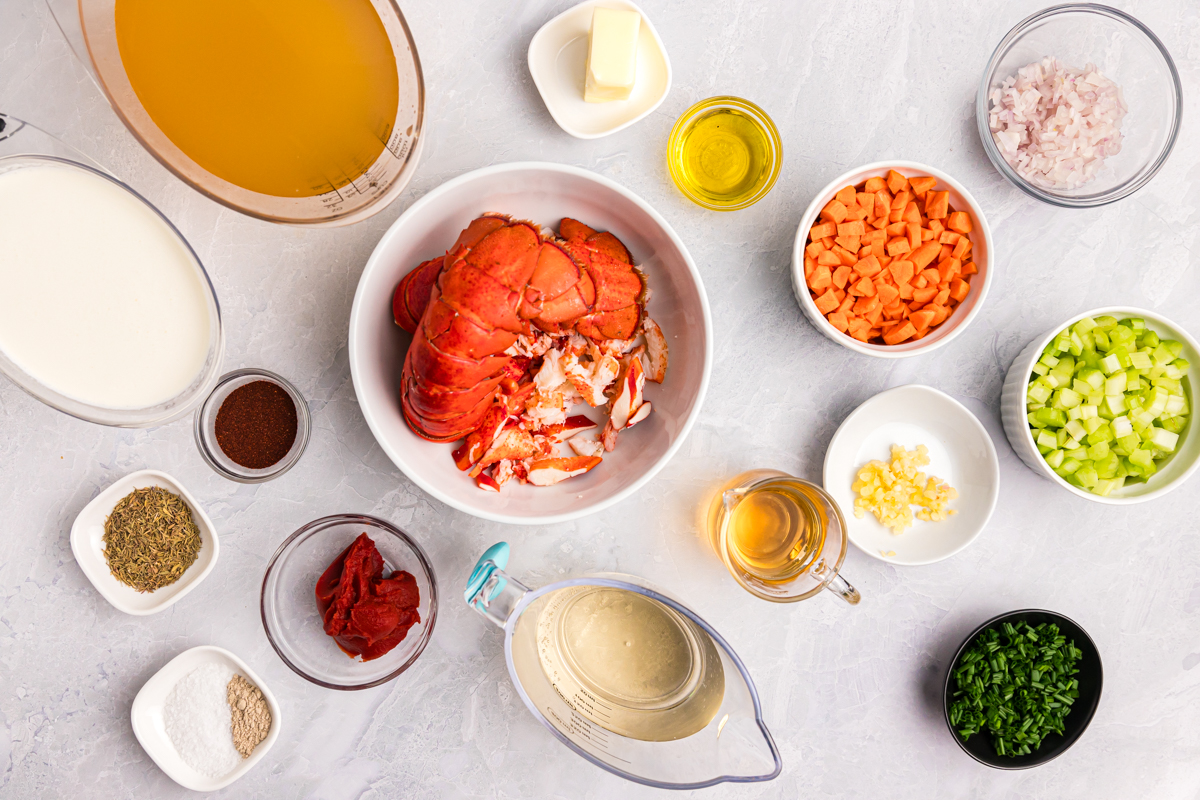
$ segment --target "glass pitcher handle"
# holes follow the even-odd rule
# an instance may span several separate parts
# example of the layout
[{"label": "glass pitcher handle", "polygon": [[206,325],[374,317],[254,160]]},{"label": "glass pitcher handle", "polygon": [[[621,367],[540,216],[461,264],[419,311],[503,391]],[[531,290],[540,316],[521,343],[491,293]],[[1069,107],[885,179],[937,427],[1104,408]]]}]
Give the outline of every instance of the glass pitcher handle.
[{"label": "glass pitcher handle", "polygon": [[848,603],[852,605],[857,605],[861,599],[860,593],[847,581],[839,574],[835,574],[829,582],[825,584],[825,588],[833,592]]}]

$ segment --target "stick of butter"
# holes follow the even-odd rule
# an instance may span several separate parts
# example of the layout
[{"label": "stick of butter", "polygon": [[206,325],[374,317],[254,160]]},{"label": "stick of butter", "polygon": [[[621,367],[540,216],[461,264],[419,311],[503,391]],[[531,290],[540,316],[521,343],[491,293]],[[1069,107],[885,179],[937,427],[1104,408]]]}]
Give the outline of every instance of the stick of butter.
[{"label": "stick of butter", "polygon": [[641,18],[639,12],[598,7],[594,9],[589,36],[589,45],[586,72],[584,100],[595,103],[629,99],[636,77],[637,47]]}]

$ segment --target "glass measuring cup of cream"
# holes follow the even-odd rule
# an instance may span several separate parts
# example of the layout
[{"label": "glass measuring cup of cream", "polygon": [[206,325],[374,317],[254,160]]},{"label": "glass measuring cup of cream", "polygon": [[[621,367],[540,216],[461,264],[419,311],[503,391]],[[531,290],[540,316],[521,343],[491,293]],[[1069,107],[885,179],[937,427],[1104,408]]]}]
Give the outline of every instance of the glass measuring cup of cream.
[{"label": "glass measuring cup of cream", "polygon": [[845,519],[833,498],[817,485],[776,470],[753,470],[731,479],[712,499],[707,517],[710,544],[740,585],[755,596],[774,602],[797,602],[827,589],[854,606],[861,600],[859,592],[838,573],[846,553],[848,540]]}]

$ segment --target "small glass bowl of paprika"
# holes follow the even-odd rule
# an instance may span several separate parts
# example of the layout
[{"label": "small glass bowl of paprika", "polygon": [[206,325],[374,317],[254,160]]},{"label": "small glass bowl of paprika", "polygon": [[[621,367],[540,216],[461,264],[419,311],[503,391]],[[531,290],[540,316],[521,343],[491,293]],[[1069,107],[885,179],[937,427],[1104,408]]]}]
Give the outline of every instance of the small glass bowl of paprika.
[{"label": "small glass bowl of paprika", "polygon": [[[280,545],[267,567],[261,590],[260,611],[266,636],[279,657],[298,675],[322,687],[338,690],[367,689],[393,680],[413,664],[428,644],[436,621],[438,602],[436,582],[431,564],[421,547],[399,528],[382,519],[364,515],[342,514],[320,518],[300,528]],[[336,638],[327,630],[330,619],[328,602],[331,582],[371,586],[361,594],[353,590],[354,604],[347,610],[355,623],[372,622],[395,625],[395,634],[381,652],[364,652],[345,637]],[[348,577],[350,556],[365,536],[369,541],[375,573],[367,575],[357,566]],[[398,592],[392,592],[397,582],[407,586]],[[390,603],[399,594],[404,596],[399,604]],[[403,605],[393,610],[380,606]]]},{"label": "small glass bowl of paprika", "polygon": [[262,369],[244,368],[223,375],[194,416],[194,434],[201,456],[217,473],[230,480],[243,483],[261,483],[278,477],[293,467],[305,450],[311,432],[311,418],[307,404],[297,389],[281,376]]}]

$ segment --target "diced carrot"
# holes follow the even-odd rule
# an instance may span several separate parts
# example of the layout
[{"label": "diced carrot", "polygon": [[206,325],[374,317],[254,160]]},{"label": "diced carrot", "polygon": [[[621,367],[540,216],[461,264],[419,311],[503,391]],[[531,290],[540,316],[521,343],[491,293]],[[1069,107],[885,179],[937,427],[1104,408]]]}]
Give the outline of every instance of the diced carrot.
[{"label": "diced carrot", "polygon": [[840,302],[837,310],[846,313],[850,311],[856,299],[855,296],[851,295],[847,292],[843,300]]},{"label": "diced carrot", "polygon": [[851,273],[851,268],[847,266],[843,265],[836,268],[831,277],[832,283],[840,289],[844,289]]},{"label": "diced carrot", "polygon": [[961,270],[961,262],[955,258],[949,258],[939,264],[937,268],[939,276],[939,283],[948,281],[959,274]]},{"label": "diced carrot", "polygon": [[845,206],[848,206],[856,203],[856,193],[853,186],[848,186],[836,192],[835,199]]},{"label": "diced carrot", "polygon": [[859,248],[858,254],[857,254],[860,261],[874,254],[874,248],[870,245],[864,245]]},{"label": "diced carrot", "polygon": [[817,266],[808,279],[809,288],[815,292],[820,293],[825,291],[831,285],[832,279],[830,270],[828,266]]},{"label": "diced carrot", "polygon": [[890,210],[892,206],[892,196],[886,189],[882,189],[875,192],[876,197],[874,209],[875,216],[884,216],[886,212]]},{"label": "diced carrot", "polygon": [[950,315],[950,309],[944,306],[930,304],[929,309],[935,312],[935,316],[933,322],[931,323],[931,327],[941,324]]},{"label": "diced carrot", "polygon": [[930,241],[934,239],[935,235],[933,231],[923,226],[921,233],[922,237],[922,241]]},{"label": "diced carrot", "polygon": [[906,284],[911,281],[914,273],[914,266],[912,262],[905,259],[898,259],[889,264],[889,269],[896,283],[901,285]]},{"label": "diced carrot", "polygon": [[[834,242],[834,235],[833,234],[824,237],[820,240],[826,249],[832,249]],[[836,228],[833,233],[836,234]]]},{"label": "diced carrot", "polygon": [[808,244],[805,249],[805,254],[815,259],[821,251],[825,250],[824,245],[819,241],[813,241]]},{"label": "diced carrot", "polygon": [[865,224],[861,221],[854,221],[842,223],[837,225],[837,234],[839,237],[860,236],[860,237],[866,233]]},{"label": "diced carrot", "polygon": [[857,204],[866,211],[868,215],[871,215],[873,210],[875,198],[874,194],[870,192],[861,192],[856,194],[856,200]]},{"label": "diced carrot", "polygon": [[873,296],[864,296],[857,299],[853,307],[854,312],[861,316],[867,313],[880,305],[877,297]]},{"label": "diced carrot", "polygon": [[885,283],[881,285],[877,280],[876,285],[876,291],[881,303],[885,305],[889,305],[895,301],[899,296],[899,290],[895,287]]},{"label": "diced carrot", "polygon": [[870,322],[873,327],[879,325],[881,321],[883,313],[883,308],[881,304],[866,313],[865,315],[865,319]]},{"label": "diced carrot", "polygon": [[858,259],[856,254],[840,246],[835,244],[831,251],[840,259],[840,263],[850,266],[856,264]]},{"label": "diced carrot", "polygon": [[917,195],[922,195],[926,193],[936,185],[936,179],[928,176],[919,176],[921,177],[909,178],[909,184],[912,192]]},{"label": "diced carrot", "polygon": [[865,244],[871,244],[886,243],[887,235],[885,231],[877,230],[871,230],[860,237],[862,242]]},{"label": "diced carrot", "polygon": [[915,289],[913,293],[913,301],[923,304],[930,302],[937,294],[938,290],[936,286],[928,286],[924,288]]},{"label": "diced carrot", "polygon": [[873,255],[861,260],[855,265],[855,269],[860,276],[867,278],[874,277],[882,268],[877,257]]},{"label": "diced carrot", "polygon": [[890,332],[883,337],[886,344],[893,345],[898,344],[912,337],[917,332],[910,320],[902,325]]},{"label": "diced carrot", "polygon": [[840,305],[840,303],[846,298],[846,293],[842,290],[836,287],[833,287],[834,294]]},{"label": "diced carrot", "polygon": [[951,230],[964,234],[969,234],[973,229],[971,218],[966,212],[956,211],[949,215],[946,225]]},{"label": "diced carrot", "polygon": [[854,287],[858,294],[868,297],[873,297],[876,293],[874,282],[868,278],[864,277],[854,284]]},{"label": "diced carrot", "polygon": [[837,254],[829,250],[823,250],[819,252],[816,260],[819,265],[823,265],[835,267],[841,265],[842,261]]},{"label": "diced carrot", "polygon": [[941,306],[946,304],[948,302],[950,294],[950,289],[948,285],[943,288],[940,288],[933,302],[933,304]]},{"label": "diced carrot", "polygon": [[903,224],[903,208],[892,208],[888,214],[889,223],[899,223]]},{"label": "diced carrot", "polygon": [[911,193],[907,191],[901,191],[895,194],[889,209],[893,210],[899,209],[902,211],[912,199]]},{"label": "diced carrot", "polygon": [[908,303],[908,307],[911,313],[915,313],[921,310],[926,304],[919,302],[914,299]]},{"label": "diced carrot", "polygon": [[832,289],[828,289],[814,300],[817,309],[823,314],[829,313],[838,307],[839,304],[836,296]]},{"label": "diced carrot", "polygon": [[923,331],[927,329],[936,315],[933,311],[923,309],[911,313],[910,318],[918,332]]},{"label": "diced carrot", "polygon": [[952,231],[946,230],[941,233],[938,238],[938,242],[942,244],[956,245],[961,238],[961,235]]},{"label": "diced carrot", "polygon": [[868,223],[876,229],[884,229],[889,223],[886,213],[885,214]]},{"label": "diced carrot", "polygon": [[941,278],[940,274],[935,267],[930,267],[922,271],[922,276],[926,281],[928,285],[934,286],[941,282]]},{"label": "diced carrot", "polygon": [[921,246],[921,229],[919,225],[911,223],[907,223],[907,236],[910,246],[910,250],[914,250]]},{"label": "diced carrot", "polygon": [[902,221],[894,221],[888,225],[886,230],[889,238],[899,236],[907,237],[907,224]]},{"label": "diced carrot", "polygon": [[949,191],[930,191],[926,193],[925,208],[924,213],[931,219],[945,219],[948,213],[949,197]]},{"label": "diced carrot", "polygon": [[894,170],[889,170],[886,177],[887,184],[890,191],[894,194],[908,189],[909,183],[907,178]]},{"label": "diced carrot", "polygon": [[925,268],[928,264],[932,263],[940,251],[941,245],[934,242],[926,242],[912,252],[909,258],[918,270]]},{"label": "diced carrot", "polygon": [[846,315],[840,311],[834,310],[828,314],[827,319],[835,328],[842,332],[846,332],[848,325],[848,321]]},{"label": "diced carrot", "polygon": [[911,300],[913,296],[914,288],[912,284],[908,283],[900,283],[898,286],[899,295],[901,300]]},{"label": "diced carrot", "polygon": [[863,220],[868,216],[865,210],[860,207],[856,204],[847,206],[846,222],[847,221]]},{"label": "diced carrot", "polygon": [[931,219],[928,223],[928,227],[937,234],[940,235],[945,229],[944,225],[940,221],[935,219]]},{"label": "diced carrot", "polygon": [[903,304],[898,302],[883,307],[883,314],[885,319],[896,321],[902,320],[904,318],[903,314],[906,308]]},{"label": "diced carrot", "polygon": [[911,249],[909,242],[906,238],[897,237],[888,241],[886,248],[887,254],[894,257],[910,251]]},{"label": "diced carrot", "polygon": [[881,177],[873,177],[867,179],[864,186],[864,191],[874,193],[886,188],[886,181]]},{"label": "diced carrot", "polygon": [[845,220],[846,216],[846,205],[835,199],[829,202],[822,210],[820,215],[822,219],[828,220],[839,223]]},{"label": "diced carrot", "polygon": [[812,272],[817,266],[816,260],[806,254],[804,257],[804,271],[806,279],[810,276]]},{"label": "diced carrot", "polygon": [[961,273],[962,276],[967,276],[977,274],[978,270],[974,262],[967,262],[962,268]]},{"label": "diced carrot", "polygon": [[960,278],[955,277],[951,282],[950,289],[950,298],[957,302],[962,302],[968,296],[970,288],[968,283]]},{"label": "diced carrot", "polygon": [[835,243],[839,246],[848,251],[855,253],[861,248],[860,237],[856,236],[839,236],[835,238]]},{"label": "diced carrot", "polygon": [[902,220],[908,223],[917,225],[919,227],[921,223],[921,215],[917,205],[915,202],[910,201],[904,208],[902,216]]},{"label": "diced carrot", "polygon": [[923,274],[919,274],[912,280],[911,284],[915,289],[924,288],[930,284]]},{"label": "diced carrot", "polygon": [[963,236],[955,246],[952,252],[953,257],[960,259],[968,253],[970,249],[970,241]]},{"label": "diced carrot", "polygon": [[814,225],[810,230],[810,237],[813,241],[835,235],[837,223],[831,222],[825,222]]},{"label": "diced carrot", "polygon": [[954,248],[948,245],[941,245],[937,259],[939,261],[952,257]]}]

